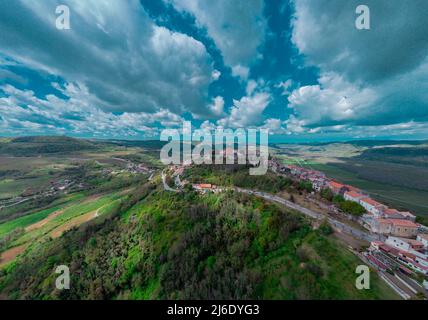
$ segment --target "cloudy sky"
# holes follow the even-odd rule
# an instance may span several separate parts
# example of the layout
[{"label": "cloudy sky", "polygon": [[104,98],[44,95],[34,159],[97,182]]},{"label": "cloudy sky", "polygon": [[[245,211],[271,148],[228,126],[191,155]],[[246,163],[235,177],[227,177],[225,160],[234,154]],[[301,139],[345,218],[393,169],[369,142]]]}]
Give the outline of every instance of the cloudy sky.
[{"label": "cloudy sky", "polygon": [[[420,139],[428,136],[428,0],[401,1],[379,0],[363,0],[370,9],[371,30],[359,30],[355,27],[356,9],[361,0],[87,0],[14,0],[0,2],[0,136],[54,134],[99,138],[150,139],[157,138],[161,129],[180,127],[185,119],[193,122],[194,127],[213,128],[220,126],[227,128],[269,128],[275,140],[304,141],[373,138],[393,138]],[[64,4],[70,8],[71,30],[56,29],[56,6]]]}]

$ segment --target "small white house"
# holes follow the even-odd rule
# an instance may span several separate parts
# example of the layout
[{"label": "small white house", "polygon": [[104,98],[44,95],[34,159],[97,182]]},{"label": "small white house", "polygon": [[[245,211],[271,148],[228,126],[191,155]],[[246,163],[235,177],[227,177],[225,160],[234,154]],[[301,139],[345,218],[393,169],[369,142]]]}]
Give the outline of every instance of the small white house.
[{"label": "small white house", "polygon": [[389,236],[385,242],[388,245],[407,252],[420,251],[423,249],[423,243],[417,240],[404,238]]},{"label": "small white house", "polygon": [[366,197],[366,196],[360,193],[353,191],[349,191],[344,193],[344,198],[345,200],[354,202],[359,203],[360,200]]},{"label": "small white house", "polygon": [[382,213],[385,208],[385,206],[378,202],[370,198],[368,198],[366,197],[359,200],[360,205],[364,207],[368,212],[372,214],[376,217],[380,217]]},{"label": "small white house", "polygon": [[424,246],[424,248],[428,248],[428,234],[418,234],[417,236],[417,240],[421,242]]}]

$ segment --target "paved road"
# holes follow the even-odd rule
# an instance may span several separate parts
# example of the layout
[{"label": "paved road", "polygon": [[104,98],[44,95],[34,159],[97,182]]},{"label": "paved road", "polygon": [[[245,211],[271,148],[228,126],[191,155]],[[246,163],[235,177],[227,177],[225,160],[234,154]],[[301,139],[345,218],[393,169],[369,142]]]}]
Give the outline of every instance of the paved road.
[{"label": "paved road", "polygon": [[164,172],[162,171],[161,177],[162,175],[162,180],[164,188],[166,191],[175,192],[179,192],[179,190],[174,189],[169,186],[166,182],[166,176]]},{"label": "paved road", "polygon": [[257,196],[261,197],[267,200],[276,202],[286,206],[290,208],[300,212],[311,218],[319,220],[323,220],[327,218],[328,222],[334,227],[338,230],[342,232],[350,235],[356,238],[370,242],[372,241],[379,240],[379,238],[377,235],[373,235],[367,232],[357,229],[339,221],[335,219],[313,211],[290,201],[284,199],[280,197],[263,192],[254,191],[240,188],[235,188],[236,191],[239,192]]}]

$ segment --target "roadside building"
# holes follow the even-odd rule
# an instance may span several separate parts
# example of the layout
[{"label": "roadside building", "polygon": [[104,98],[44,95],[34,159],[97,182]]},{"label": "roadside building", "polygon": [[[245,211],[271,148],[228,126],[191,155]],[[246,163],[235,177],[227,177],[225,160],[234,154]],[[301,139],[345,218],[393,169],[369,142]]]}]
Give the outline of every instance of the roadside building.
[{"label": "roadside building", "polygon": [[409,252],[417,251],[419,252],[424,249],[424,244],[420,241],[412,239],[403,238],[391,236],[390,235],[385,242],[386,244],[404,251]]},{"label": "roadside building", "polygon": [[309,179],[312,183],[313,189],[318,192],[325,188],[326,184],[326,183],[325,179],[321,178],[311,178]]},{"label": "roadside building", "polygon": [[385,208],[382,212],[382,216],[387,219],[403,219],[404,217],[405,216],[401,215],[399,211],[395,209],[391,208]]},{"label": "roadside building", "polygon": [[405,212],[392,208],[388,208],[386,207],[382,212],[381,214],[383,218],[390,219],[400,219],[409,220],[414,222],[416,218],[414,215],[409,212]]},{"label": "roadside building", "polygon": [[428,247],[428,234],[418,234],[417,236],[417,240],[421,242],[426,250]]},{"label": "roadside building", "polygon": [[209,184],[194,184],[192,185],[193,189],[194,189],[199,192],[202,193],[212,192],[217,193],[222,191],[223,190],[219,188],[215,185]]},{"label": "roadside building", "polygon": [[344,199],[349,201],[353,201],[354,202],[359,203],[360,200],[366,197],[366,196],[360,193],[353,191],[348,191],[344,193]]},{"label": "roadside building", "polygon": [[362,194],[363,192],[359,189],[355,187],[348,185],[346,185],[347,190],[351,192],[354,192]]},{"label": "roadside building", "polygon": [[376,217],[380,217],[383,211],[383,210],[387,207],[382,204],[370,198],[366,197],[359,200],[359,204],[365,208],[368,212],[372,214]]},{"label": "roadside building", "polygon": [[335,181],[330,181],[329,183],[328,181],[328,186],[332,192],[336,195],[341,195],[343,196],[347,190],[346,186],[345,185]]},{"label": "roadside building", "polygon": [[418,225],[409,220],[397,219],[392,219],[374,218],[372,219],[367,219],[366,223],[372,232],[384,235],[389,235],[398,237],[409,238],[416,237],[417,232],[418,228]]},{"label": "roadside building", "polygon": [[404,218],[405,219],[415,222],[416,220],[416,216],[409,212],[406,211],[402,212],[404,211],[399,211],[399,212]]},{"label": "roadside building", "polygon": [[392,230],[391,235],[394,235],[399,237],[403,237],[407,238],[416,237],[418,229],[418,225],[413,222],[408,220],[398,219],[387,219],[392,225]]}]

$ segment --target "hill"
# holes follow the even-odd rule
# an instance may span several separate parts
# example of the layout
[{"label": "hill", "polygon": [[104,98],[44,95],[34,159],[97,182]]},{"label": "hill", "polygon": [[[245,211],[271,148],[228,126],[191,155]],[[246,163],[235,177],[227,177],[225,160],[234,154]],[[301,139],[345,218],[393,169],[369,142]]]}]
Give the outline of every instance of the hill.
[{"label": "hill", "polygon": [[[106,221],[96,221],[68,232],[62,237],[33,244],[22,257],[0,273],[0,294],[15,299],[388,299],[396,297],[373,272],[371,282],[372,290],[356,290],[355,285],[355,269],[361,262],[350,252],[322,230],[314,230],[306,219],[301,215],[255,197],[229,192],[216,195],[200,195],[194,192],[180,194],[164,192],[158,185],[146,184],[139,187]],[[55,268],[59,265],[70,266],[71,278],[70,290],[58,291],[55,287]]]},{"label": "hill", "polygon": [[94,150],[98,148],[99,144],[87,140],[83,140],[64,136],[36,136],[32,137],[21,137],[9,139],[4,139],[0,140],[0,155],[15,156],[33,156],[54,154],[81,151]]}]

